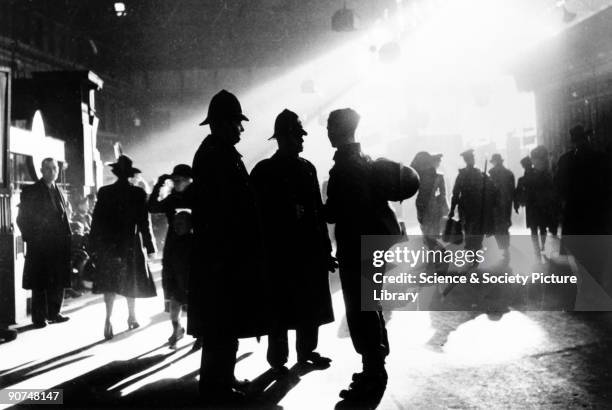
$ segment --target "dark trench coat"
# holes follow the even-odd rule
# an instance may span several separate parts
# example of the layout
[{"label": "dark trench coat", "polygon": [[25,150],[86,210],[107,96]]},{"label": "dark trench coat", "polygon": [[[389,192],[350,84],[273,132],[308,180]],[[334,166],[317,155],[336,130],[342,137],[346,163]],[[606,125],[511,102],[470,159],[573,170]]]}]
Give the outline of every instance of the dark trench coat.
[{"label": "dark trench coat", "polygon": [[93,215],[90,236],[90,243],[95,256],[96,269],[93,292],[98,293],[115,293],[128,297],[142,298],[156,296],[156,291],[152,276],[143,249],[148,253],[152,253],[156,251],[151,228],[151,224],[147,208],[146,192],[141,188],[134,186],[123,180],[119,180],[113,184],[101,188],[98,192],[98,199]]},{"label": "dark trench coat", "polygon": [[259,162],[251,172],[251,180],[257,196],[263,226],[266,262],[266,273],[269,277],[269,293],[270,311],[274,320],[274,326],[284,329],[317,326],[334,321],[329,285],[328,270],[332,248],[323,214],[323,206],[315,167],[304,158],[283,156],[277,152],[270,158]]},{"label": "dark trench coat", "polygon": [[254,193],[251,188],[249,177],[240,155],[233,146],[225,142],[221,136],[209,135],[202,143],[195,155],[193,162],[194,181],[191,187],[194,200],[192,213],[195,241],[189,282],[188,309],[188,332],[193,335],[213,339],[222,335],[241,338],[265,335],[267,327],[263,296],[266,289],[263,276],[261,235]]},{"label": "dark trench coat", "polygon": [[[57,189],[50,191],[41,179],[34,184],[23,188],[20,201],[17,223],[23,238],[27,245],[23,278],[23,289],[46,289],[66,287],[70,287],[70,247],[71,233],[68,220],[69,206],[61,190]],[[54,191],[57,196],[59,208],[54,204],[51,196]]]},{"label": "dark trench coat", "polygon": [[190,196],[190,190],[183,192],[179,192],[174,190],[165,198],[159,201],[159,194],[163,183],[157,183],[154,187],[152,192],[148,201],[148,208],[150,213],[163,213],[167,216],[168,227],[164,245],[162,261],[162,285],[166,299],[171,299],[184,304],[188,303],[188,280],[193,242],[193,235],[190,234],[181,236],[177,235],[174,228],[174,220],[175,214],[178,209],[191,209],[192,203]]}]

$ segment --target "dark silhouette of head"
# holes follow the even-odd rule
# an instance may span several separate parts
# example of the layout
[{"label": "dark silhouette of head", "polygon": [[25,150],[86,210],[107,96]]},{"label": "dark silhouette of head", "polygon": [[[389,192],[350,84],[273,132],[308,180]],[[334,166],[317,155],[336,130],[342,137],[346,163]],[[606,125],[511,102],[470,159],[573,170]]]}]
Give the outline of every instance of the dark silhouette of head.
[{"label": "dark silhouette of head", "polygon": [[464,161],[468,167],[472,167],[475,165],[475,161],[474,150],[472,149],[468,149],[460,154],[464,160]]},{"label": "dark silhouette of head", "polygon": [[112,172],[120,179],[124,179],[126,180],[133,177],[138,174],[142,172],[138,169],[133,167],[133,161],[129,157],[125,155],[120,155],[115,163],[110,164]]},{"label": "dark silhouette of head", "polygon": [[193,175],[192,170],[190,166],[185,164],[179,164],[174,167],[171,177],[174,186],[173,189],[178,192],[184,192],[187,188],[193,181]]},{"label": "dark silhouette of head", "polygon": [[533,164],[530,157],[529,156],[525,156],[527,157],[522,158],[520,162],[521,165],[525,171],[532,169],[533,165]]},{"label": "dark silhouette of head", "polygon": [[276,118],[274,128],[274,135],[268,139],[276,139],[279,148],[279,152],[285,155],[296,156],[303,151],[303,137],[308,134],[303,128],[302,124],[297,114],[285,108]]},{"label": "dark silhouette of head", "polygon": [[337,147],[355,142],[355,133],[360,120],[359,114],[354,110],[350,108],[345,108],[332,111],[329,116],[327,125],[328,135],[332,147],[337,148]]},{"label": "dark silhouette of head", "polygon": [[207,117],[200,125],[209,125],[213,135],[221,135],[229,144],[234,145],[240,141],[240,135],[244,130],[241,122],[250,120],[242,113],[242,109],[239,101],[235,95],[225,90],[222,90],[213,97],[209,105]]},{"label": "dark silhouette of head", "polygon": [[433,158],[428,152],[424,151],[419,151],[415,156],[410,165],[410,167],[414,168],[421,177],[425,172],[434,168]]},{"label": "dark silhouette of head", "polygon": [[494,166],[502,166],[504,161],[501,155],[502,154],[496,153],[494,154],[493,154],[490,160],[490,163]]}]

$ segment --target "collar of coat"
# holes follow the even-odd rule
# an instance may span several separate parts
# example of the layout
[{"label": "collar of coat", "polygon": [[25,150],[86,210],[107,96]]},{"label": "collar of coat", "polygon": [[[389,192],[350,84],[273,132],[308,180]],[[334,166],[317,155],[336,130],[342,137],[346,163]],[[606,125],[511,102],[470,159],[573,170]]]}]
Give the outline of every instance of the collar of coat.
[{"label": "collar of coat", "polygon": [[204,139],[203,144],[206,147],[221,149],[238,157],[241,158],[242,156],[236,149],[234,145],[227,143],[226,138],[220,135],[210,134]]},{"label": "collar of coat", "polygon": [[335,161],[350,157],[357,155],[360,155],[361,151],[361,147],[360,143],[354,142],[356,143],[351,143],[342,145],[338,147],[335,154],[333,158]]}]

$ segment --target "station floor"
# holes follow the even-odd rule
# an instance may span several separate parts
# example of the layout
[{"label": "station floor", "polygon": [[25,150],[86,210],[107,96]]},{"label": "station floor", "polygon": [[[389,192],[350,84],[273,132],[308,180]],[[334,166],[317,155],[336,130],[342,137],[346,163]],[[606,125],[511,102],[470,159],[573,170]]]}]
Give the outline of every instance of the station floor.
[{"label": "station floor", "polygon": [[[604,312],[521,311],[509,309],[495,314],[479,312],[386,312],[391,349],[388,359],[389,383],[378,409],[495,408],[612,408],[612,314]],[[171,331],[160,290],[158,298],[137,300],[137,312],[141,328],[127,331],[127,308],[121,297],[116,300],[114,320],[115,338],[108,342],[103,339],[104,305],[101,296],[91,295],[67,300],[63,310],[72,320],[40,329],[22,327],[17,340],[0,345],[0,389],[59,388],[64,390],[64,408],[108,408],[151,407],[164,408],[199,407],[197,385],[200,352],[190,352],[194,340],[188,336],[180,341],[176,350],[170,350],[166,343]],[[320,329],[319,352],[333,359],[330,369],[298,373],[294,368],[289,377],[278,380],[270,378],[265,357],[267,340],[243,339],[240,344],[236,370],[237,377],[254,380],[260,393],[253,407],[276,409],[333,409],[340,400],[337,393],[347,386],[352,373],[360,369],[360,359],[352,347],[343,313],[343,301],[336,274],[331,280],[336,321]],[[289,368],[296,362],[294,352],[290,358]]]}]

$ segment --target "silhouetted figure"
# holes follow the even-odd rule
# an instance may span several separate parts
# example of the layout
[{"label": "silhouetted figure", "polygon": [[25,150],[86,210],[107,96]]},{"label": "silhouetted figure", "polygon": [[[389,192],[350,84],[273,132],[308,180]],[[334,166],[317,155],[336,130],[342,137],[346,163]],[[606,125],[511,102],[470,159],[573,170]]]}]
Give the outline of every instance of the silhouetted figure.
[{"label": "silhouetted figure", "polygon": [[494,206],[493,212],[495,236],[499,249],[503,251],[503,257],[506,262],[509,258],[510,235],[509,230],[511,223],[512,209],[515,187],[515,178],[513,173],[503,165],[503,159],[500,154],[492,154],[490,162],[493,166],[489,171],[490,178],[497,191],[497,199]]},{"label": "silhouetted figure", "polygon": [[444,174],[438,172],[441,162],[443,154],[438,153],[432,155],[433,164],[436,171],[436,180],[434,186],[434,211],[432,217],[432,231],[437,232],[437,236],[441,233],[442,227],[442,222],[449,212],[449,207],[447,197],[446,184]]},{"label": "silhouetted figure", "polygon": [[126,297],[129,314],[127,322],[128,329],[135,329],[140,326],[136,319],[135,306],[135,298],[156,297],[156,290],[143,248],[144,246],[149,257],[153,257],[156,252],[147,205],[146,193],[142,188],[131,185],[128,179],[140,171],[133,167],[132,159],[122,154],[115,163],[110,164],[112,172],[119,178],[115,183],[99,188],[96,206],[94,210],[90,235],[90,243],[96,265],[96,273],[93,285],[93,293],[103,293],[106,307],[106,318],[104,328],[104,337],[108,340],[114,337],[111,319],[116,294]]},{"label": "silhouetted figure", "polygon": [[580,124],[573,127],[570,131],[570,135],[573,148],[560,157],[557,166],[556,183],[562,203],[562,235],[602,235],[608,233],[608,227],[610,208],[610,183],[609,166],[606,162],[606,156],[592,147],[590,141],[590,133]]},{"label": "silhouetted figure", "polygon": [[281,373],[287,372],[288,346],[287,329],[295,329],[298,364],[310,363],[318,367],[328,367],[331,361],[315,352],[318,342],[318,326],[334,321],[329,284],[328,271],[333,272],[337,265],[331,254],[332,249],[323,213],[320,189],[315,167],[308,161],[298,156],[303,149],[303,136],[308,135],[296,114],[286,109],[276,117],[273,137],[278,142],[278,150],[272,157],[261,161],[252,169],[251,180],[256,192],[262,219],[267,259],[267,272],[270,276],[272,327],[269,333],[267,359],[272,368]]},{"label": "silhouetted figure", "polygon": [[347,108],[330,112],[327,126],[331,146],[337,149],[334,158],[335,163],[330,172],[328,187],[328,199],[325,205],[326,216],[329,223],[334,223],[341,282],[346,310],[346,316],[350,334],[355,350],[362,356],[363,372],[355,374],[349,390],[343,390],[340,395],[346,400],[353,401],[367,400],[385,389],[387,378],[385,367],[385,359],[389,352],[389,345],[384,318],[381,311],[361,311],[361,235],[400,235],[400,228],[398,222],[386,199],[376,194],[370,173],[372,160],[361,152],[360,144],[355,141],[355,133],[360,117],[354,110]]},{"label": "silhouetted figure", "polygon": [[71,233],[69,223],[69,206],[62,191],[56,184],[58,173],[58,164],[53,158],[47,158],[42,161],[41,168],[42,178],[32,185],[23,188],[21,193],[17,224],[27,245],[23,278],[23,289],[32,289],[32,320],[35,327],[40,328],[45,327],[47,322],[56,323],[67,321],[69,318],[60,314],[65,289],[71,287]]},{"label": "silhouetted figure", "polygon": [[437,173],[437,168],[440,165],[442,154],[431,155],[427,152],[424,151],[417,153],[410,166],[415,169],[419,176],[419,189],[415,203],[417,211],[417,216],[423,235],[430,240],[434,240],[439,237],[441,230],[441,219],[449,212],[446,196],[446,189],[443,175]]},{"label": "silhouetted figure", "polygon": [[488,187],[486,175],[479,169],[475,167],[474,151],[470,149],[460,154],[466,163],[466,168],[460,169],[454,185],[451,203],[450,218],[454,215],[455,208],[458,207],[459,211],[459,217],[463,227],[465,237],[465,248],[474,251],[481,249],[485,233],[492,232],[492,202],[487,200],[490,196],[490,187]]},{"label": "silhouetted figure", "polygon": [[200,391],[203,399],[215,402],[226,402],[241,399],[243,395],[235,389],[234,369],[239,338],[253,337],[265,334],[266,327],[262,296],[265,292],[261,266],[262,253],[258,211],[247,171],[234,145],[238,143],[243,130],[242,121],[249,120],[243,115],[239,101],[232,93],[222,90],[212,98],[204,124],[210,125],[211,134],[205,138],[195,155],[193,162],[194,183],[192,187],[194,195],[193,218],[195,239],[193,264],[190,276],[188,315],[188,333],[203,338],[202,364],[200,371]]},{"label": "silhouetted figure", "polygon": [[[518,178],[515,190],[514,197],[514,208],[516,213],[518,213],[520,207],[526,207],[527,203],[528,196],[527,185],[528,180],[533,172],[534,171],[533,164],[530,157],[528,156],[521,159],[520,163],[524,171],[523,176]],[[529,226],[528,222],[527,224],[528,228]]]},{"label": "silhouetted figure", "polygon": [[[169,301],[170,317],[173,328],[172,335],[167,339],[171,348],[176,347],[177,341],[183,338],[185,331],[180,322],[180,317],[182,306],[188,303],[188,273],[190,266],[193,236],[191,225],[191,217],[190,212],[192,205],[188,190],[193,180],[192,168],[184,163],[175,166],[171,175],[164,174],[159,177],[148,200],[148,208],[150,213],[162,213],[166,215],[168,223],[168,227],[164,245],[162,260],[162,284],[165,299]],[[162,189],[165,185],[167,180],[171,180],[173,184],[172,191],[164,198],[160,198]]]}]

